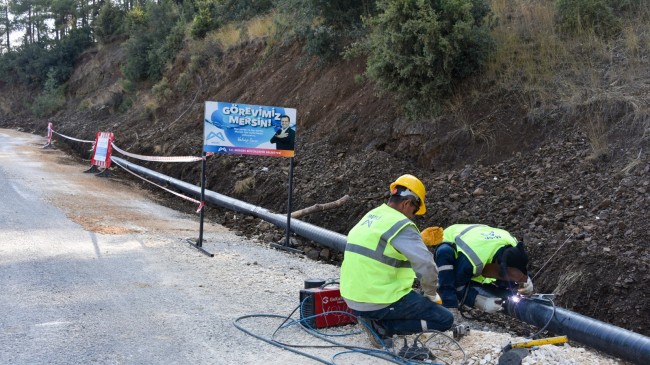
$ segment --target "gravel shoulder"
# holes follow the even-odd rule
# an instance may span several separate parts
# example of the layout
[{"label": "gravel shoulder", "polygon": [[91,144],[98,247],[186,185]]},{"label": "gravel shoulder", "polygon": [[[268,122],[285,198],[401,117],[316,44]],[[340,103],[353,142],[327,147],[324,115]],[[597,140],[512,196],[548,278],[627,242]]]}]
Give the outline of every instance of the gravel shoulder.
[{"label": "gravel shoulder", "polygon": [[[146,193],[133,184],[118,178],[103,179],[82,172],[88,168],[57,150],[43,150],[43,138],[10,130],[0,130],[0,192],[5,198],[0,215],[0,282],[4,293],[0,298],[0,310],[7,314],[0,318],[0,364],[187,364],[281,364],[290,363],[309,364],[318,362],[265,343],[237,329],[232,322],[240,317],[261,314],[287,316],[298,304],[299,290],[307,278],[336,279],[339,267],[271,249],[267,245],[234,234],[224,227],[206,222],[204,248],[216,255],[210,259],[187,244],[187,239],[198,236],[198,217],[190,212],[179,212],[160,206],[146,197]],[[473,364],[496,364],[501,346],[511,339],[509,334],[476,327],[460,342]],[[539,349],[525,361],[529,364],[617,364],[622,363],[578,347],[567,346]],[[242,326],[262,336],[270,336],[283,321],[275,317],[252,316],[241,321]],[[299,345],[328,345],[323,340],[305,333],[295,325],[278,332],[282,342]],[[376,364],[378,359],[367,355],[343,354],[335,357],[335,363]],[[344,348],[310,348],[301,350],[329,361]],[[367,348],[370,344],[363,334],[354,334],[334,340]],[[355,327],[349,326],[326,331],[330,334],[355,333]]]}]

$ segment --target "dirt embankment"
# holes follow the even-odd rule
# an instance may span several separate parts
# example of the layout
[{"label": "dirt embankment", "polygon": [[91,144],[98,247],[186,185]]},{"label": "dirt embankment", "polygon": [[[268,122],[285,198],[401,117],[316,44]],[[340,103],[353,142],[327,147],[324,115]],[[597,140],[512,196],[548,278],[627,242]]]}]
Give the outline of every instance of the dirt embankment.
[{"label": "dirt embankment", "polygon": [[[294,210],[351,195],[352,202],[338,209],[306,216],[306,221],[344,234],[366,211],[386,200],[388,183],[404,172],[419,176],[427,186],[428,215],[416,221],[420,227],[478,222],[503,227],[525,242],[532,255],[532,269],[539,292],[558,294],[558,305],[650,336],[650,288],[650,260],[648,212],[650,203],[649,118],[625,100],[598,100],[586,105],[525,107],[509,92],[486,91],[485,96],[461,108],[462,113],[446,115],[434,121],[407,122],[389,96],[379,96],[370,83],[355,83],[355,75],[363,73],[364,60],[342,61],[323,67],[301,54],[299,46],[285,47],[268,56],[263,43],[252,43],[233,50],[195,72],[188,71],[189,51],[179,57],[168,77],[173,93],[168,99],[156,100],[145,88],[136,94],[126,94],[120,87],[119,64],[123,56],[117,43],[83,55],[68,87],[69,107],[51,118],[59,132],[90,140],[98,130],[113,130],[119,147],[135,153],[157,155],[200,155],[204,104],[206,100],[294,107],[299,111],[294,183]],[[239,156],[216,156],[208,162],[208,188],[278,212],[285,212],[288,164],[285,159]],[[208,217],[267,242],[282,240],[282,232],[256,219],[237,217],[232,213],[211,207]],[[143,164],[186,181],[199,182],[200,165]],[[0,124],[43,133],[47,122],[4,113]],[[604,119],[605,152],[594,153],[594,135],[589,133],[590,116],[597,114]],[[307,255],[315,259],[337,262],[342,255],[301,241]],[[125,97],[134,99],[133,107],[126,113],[117,112]],[[189,75],[193,81],[182,93],[178,88],[178,80]],[[252,182],[248,190],[235,189],[237,182],[248,178]]]}]

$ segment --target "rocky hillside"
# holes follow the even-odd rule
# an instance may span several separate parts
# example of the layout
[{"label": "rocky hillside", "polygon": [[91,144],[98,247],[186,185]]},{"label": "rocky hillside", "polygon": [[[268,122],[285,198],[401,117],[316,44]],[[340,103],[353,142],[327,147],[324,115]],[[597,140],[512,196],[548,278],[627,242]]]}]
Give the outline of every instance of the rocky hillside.
[{"label": "rocky hillside", "polygon": [[[168,73],[171,94],[155,98],[147,84],[132,94],[124,91],[119,67],[125,57],[119,42],[83,54],[67,87],[68,106],[51,118],[57,132],[89,140],[98,131],[114,131],[119,148],[145,155],[199,155],[201,150],[204,100],[293,107],[298,110],[298,132],[295,163],[293,206],[295,210],[351,195],[352,201],[340,208],[307,216],[303,220],[345,234],[364,213],[387,199],[389,183],[404,172],[420,177],[427,186],[427,214],[416,222],[421,227],[459,223],[484,223],[508,229],[528,246],[538,291],[557,294],[561,306],[650,336],[650,289],[644,284],[650,280],[650,223],[647,217],[650,206],[649,118],[646,107],[635,102],[644,94],[647,98],[650,74],[638,75],[634,95],[619,92],[575,102],[523,103],[521,91],[484,89],[480,95],[467,95],[440,117],[408,122],[390,96],[378,94],[371,84],[354,77],[364,72],[364,59],[340,61],[324,66],[302,54],[300,45],[278,47],[270,53],[263,39],[233,48],[225,54],[208,54],[200,69],[189,70],[190,52],[184,50]],[[286,212],[288,164],[287,159],[217,155],[208,161],[208,188],[278,212]],[[3,89],[0,125],[44,134],[48,120],[38,120],[21,113],[29,92]],[[264,242],[281,241],[283,232],[255,219],[212,207],[207,217]],[[143,164],[186,181],[199,183],[199,164]],[[297,237],[301,248],[314,259],[338,262],[342,254],[318,247]],[[161,193],[169,204],[188,211],[194,208]],[[126,97],[134,101],[128,112],[119,110]],[[85,146],[72,143],[70,147],[86,158]]]}]

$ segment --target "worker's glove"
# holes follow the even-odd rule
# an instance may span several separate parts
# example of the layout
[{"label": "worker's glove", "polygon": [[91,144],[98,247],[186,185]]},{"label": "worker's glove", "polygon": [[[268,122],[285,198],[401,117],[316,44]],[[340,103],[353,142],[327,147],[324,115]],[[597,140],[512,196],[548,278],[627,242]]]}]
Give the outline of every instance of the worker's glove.
[{"label": "worker's glove", "polygon": [[443,230],[441,227],[437,227],[429,227],[423,230],[421,234],[422,239],[426,246],[435,246],[441,243],[443,239]]},{"label": "worker's glove", "polygon": [[477,295],[475,301],[474,307],[483,311],[487,313],[495,313],[501,310],[503,307],[502,305],[503,301],[500,297],[488,297],[480,295]]},{"label": "worker's glove", "polygon": [[527,282],[523,283],[520,284],[520,288],[518,289],[518,293],[522,295],[532,295],[534,291],[534,289],[532,281],[530,277],[527,277]]},{"label": "worker's glove", "polygon": [[442,304],[442,300],[438,293],[434,294],[436,295],[425,295],[429,300],[435,303],[440,305]]}]

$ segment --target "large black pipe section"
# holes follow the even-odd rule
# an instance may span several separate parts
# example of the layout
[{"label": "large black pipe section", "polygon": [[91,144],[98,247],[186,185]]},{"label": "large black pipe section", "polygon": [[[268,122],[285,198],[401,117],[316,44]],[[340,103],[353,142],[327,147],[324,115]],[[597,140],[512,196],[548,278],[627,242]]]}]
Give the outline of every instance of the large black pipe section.
[{"label": "large black pipe section", "polygon": [[[507,304],[507,314],[513,317],[538,327],[543,327],[559,335],[567,335],[569,339],[625,360],[644,365],[650,364],[650,338],[558,307],[554,308],[548,300],[522,298],[517,302],[509,300]],[[224,208],[258,217],[279,227],[286,228],[286,216],[270,212],[264,208],[240,201],[206,189],[205,194],[206,201]],[[293,218],[290,227],[291,231],[327,247],[343,252],[345,247],[346,239],[344,235],[309,224]],[[196,197],[200,197],[200,187],[195,186],[134,164],[117,157],[111,157],[118,164],[134,172],[148,177],[162,184],[167,184]]]},{"label": "large black pipe section", "polygon": [[562,308],[554,307],[550,301],[541,299],[520,298],[519,301],[508,300],[507,313],[518,319],[541,328],[545,326],[550,331],[559,335],[566,335],[569,339],[625,360],[644,365],[650,364],[650,338],[570,311]]},{"label": "large black pipe section", "polygon": [[[257,217],[282,228],[286,229],[287,225],[287,216],[281,214],[273,213],[264,208],[247,203],[206,189],[205,194],[206,201],[220,207]],[[290,230],[295,233],[303,237],[307,238],[327,247],[343,252],[345,248],[346,240],[346,236],[296,219],[291,219]],[[111,159],[120,165],[134,172],[147,177],[161,184],[172,186],[186,193],[195,197],[200,198],[201,194],[201,188],[199,187],[140,166],[129,162],[119,157],[111,156]]]}]

